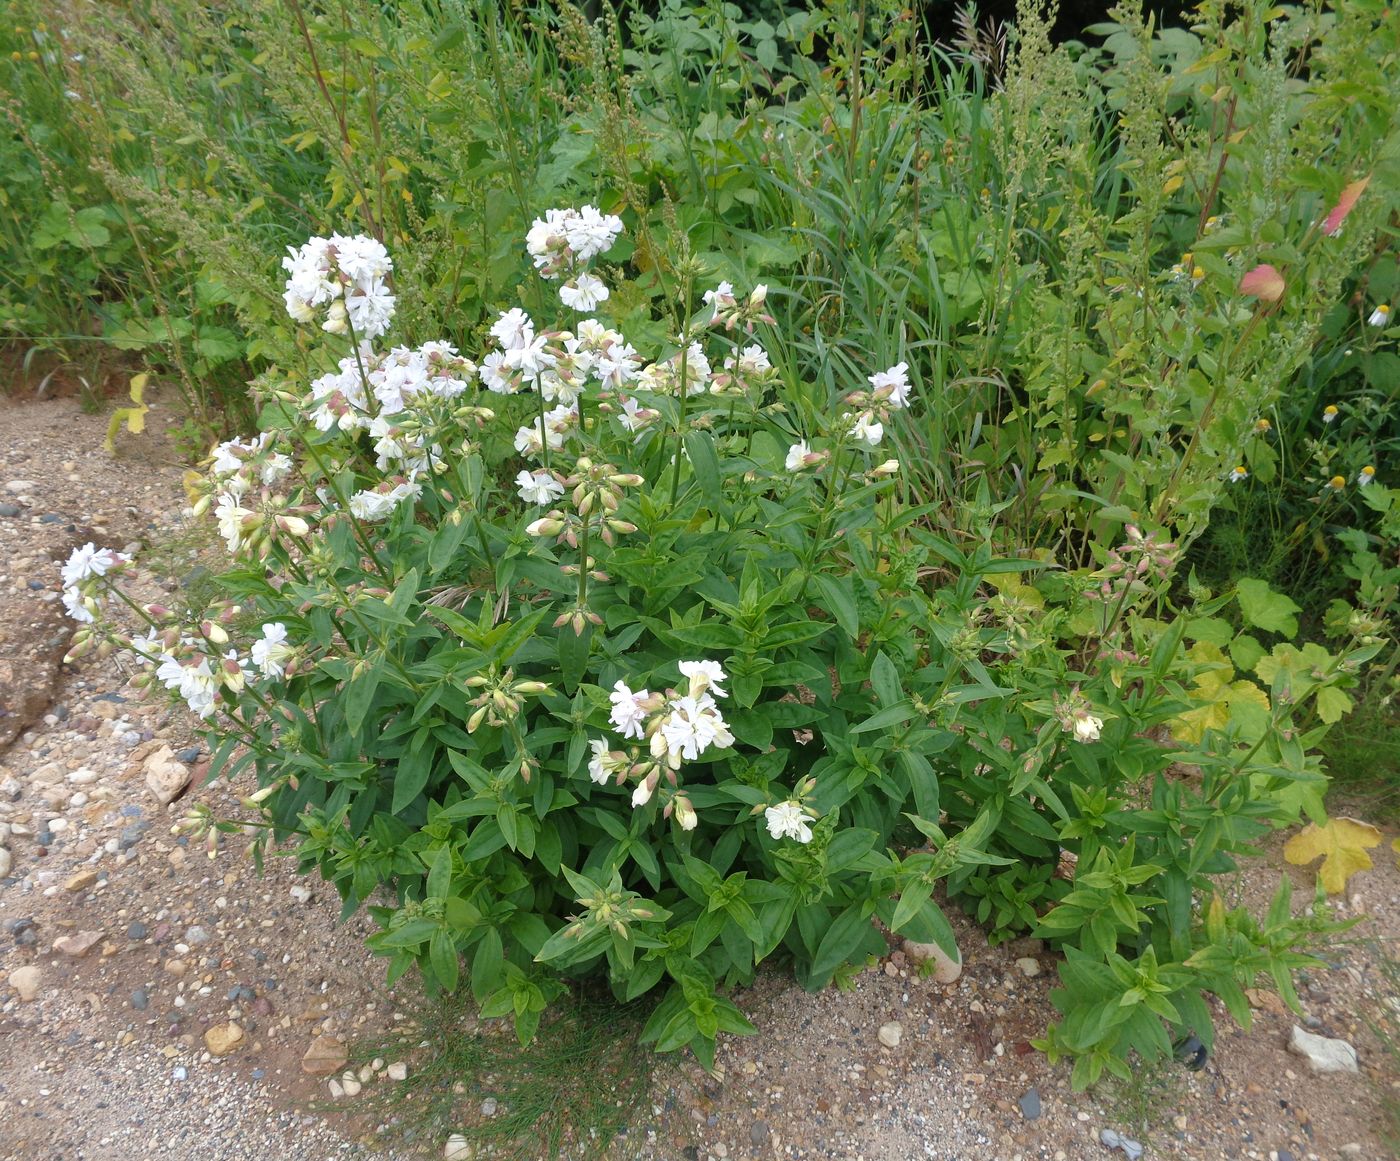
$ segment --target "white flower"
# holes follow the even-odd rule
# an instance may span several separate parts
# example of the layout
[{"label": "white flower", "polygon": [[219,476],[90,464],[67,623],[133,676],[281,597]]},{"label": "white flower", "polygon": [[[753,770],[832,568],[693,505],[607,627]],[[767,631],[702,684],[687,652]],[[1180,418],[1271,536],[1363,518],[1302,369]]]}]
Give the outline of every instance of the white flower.
[{"label": "white flower", "polygon": [[1366,486],[1372,484],[1375,479],[1375,467],[1368,465],[1362,468],[1356,479],[1357,486]]},{"label": "white flower", "polygon": [[99,549],[90,542],[81,547],[73,550],[67,563],[62,567],[61,574],[63,584],[67,587],[72,587],[92,578],[105,575],[109,568],[113,568],[129,561],[131,557],[108,548]]},{"label": "white flower", "polygon": [[614,388],[620,388],[625,384],[636,379],[640,365],[638,354],[632,346],[619,341],[612,343],[601,351],[594,368],[595,373],[602,385]]},{"label": "white flower", "polygon": [[229,553],[237,553],[242,546],[244,533],[256,524],[255,514],[250,510],[242,507],[235,496],[228,492],[220,494],[214,513],[219,529],[220,535],[224,537]]},{"label": "white flower", "polygon": [[674,800],[675,817],[682,830],[689,831],[695,829],[698,823],[698,816],[688,796],[682,794],[676,796]]},{"label": "white flower", "polygon": [[1083,710],[1075,711],[1073,723],[1073,733],[1076,740],[1087,743],[1099,740],[1103,723],[1101,719]]},{"label": "white flower", "polygon": [[388,330],[395,310],[396,298],[388,290],[384,283],[377,281],[366,287],[353,289],[345,296],[345,309],[350,323],[359,338],[369,340],[379,337]]},{"label": "white flower", "polygon": [[264,676],[273,677],[284,677],[286,664],[295,655],[295,649],[287,643],[287,630],[282,622],[264,624],[261,628],[262,638],[254,642],[250,651],[251,661]]},{"label": "white flower", "polygon": [[480,367],[480,375],[483,385],[490,391],[500,394],[513,394],[517,388],[514,380],[506,373],[509,369],[505,364],[505,354],[499,351],[488,354],[483,360]]},{"label": "white flower", "polygon": [[652,797],[654,790],[653,780],[649,777],[641,782],[634,790],[631,801],[631,805],[634,809],[645,805]]},{"label": "white flower", "polygon": [[643,738],[643,727],[647,714],[642,704],[650,697],[649,691],[645,690],[635,693],[620,679],[615,684],[613,693],[609,695],[612,706],[610,721],[623,737],[639,739]]},{"label": "white flower", "polygon": [[727,696],[727,692],[721,688],[719,683],[727,680],[727,676],[718,662],[711,660],[679,662],[679,669],[682,674],[690,679],[690,693],[692,697],[699,697],[708,689],[721,698]]},{"label": "white flower", "polygon": [[636,400],[625,396],[621,401],[622,413],[619,417],[620,423],[630,432],[636,432],[659,417],[659,412],[641,407]]},{"label": "white flower", "polygon": [[509,351],[520,347],[527,346],[534,341],[535,333],[533,324],[529,316],[519,308],[514,308],[502,314],[489,331],[498,341],[503,350]]},{"label": "white flower", "polygon": [[689,695],[674,699],[668,704],[669,713],[661,725],[660,731],[671,754],[693,761],[712,745],[722,749],[733,744],[733,739],[709,693],[697,697]]},{"label": "white flower", "polygon": [[377,522],[386,518],[406,499],[418,496],[422,486],[412,479],[389,487],[387,481],[375,489],[358,491],[350,500],[349,509],[356,518],[369,522]]},{"label": "white flower", "polygon": [[[867,377],[876,395],[888,400],[890,406],[897,409],[907,408],[911,387],[907,379],[908,364],[901,362],[895,366]],[[880,396],[881,391],[888,393]]]},{"label": "white flower", "polygon": [[805,441],[800,441],[790,447],[785,460],[785,468],[791,472],[798,472],[809,466],[808,457],[812,455],[811,449]]},{"label": "white flower", "polygon": [[1369,326],[1377,327],[1383,327],[1388,325],[1391,311],[1390,305],[1382,304],[1374,309],[1368,319]]},{"label": "white flower", "polygon": [[609,750],[605,739],[595,739],[590,741],[592,753],[588,768],[590,779],[600,785],[605,785],[611,777],[617,774],[628,766],[629,761],[625,753]]},{"label": "white flower", "polygon": [[515,478],[520,497],[524,502],[544,506],[563,495],[565,487],[551,474],[544,471],[531,472],[522,470]]},{"label": "white flower", "polygon": [[586,271],[578,275],[570,282],[566,283],[560,287],[559,296],[563,304],[579,312],[590,312],[596,309],[597,305],[609,297],[609,289],[601,280]]},{"label": "white flower", "polygon": [[595,739],[590,741],[592,755],[588,767],[590,779],[600,785],[606,784],[609,779],[609,771],[604,761],[609,757],[608,743],[603,739]]},{"label": "white flower", "polygon": [[860,415],[853,425],[851,431],[852,436],[859,442],[871,448],[878,446],[883,436],[883,425],[875,419],[873,413],[865,412]]},{"label": "white flower", "polygon": [[97,605],[95,598],[84,597],[80,589],[76,587],[70,587],[65,589],[62,595],[62,601],[70,617],[80,623],[91,623],[96,620],[91,608]]},{"label": "white flower", "polygon": [[1235,483],[1241,482],[1248,477],[1249,473],[1247,469],[1241,465],[1234,468],[1229,474],[1228,478],[1230,482]]},{"label": "white flower", "polygon": [[623,228],[621,218],[615,215],[604,215],[593,205],[585,205],[576,213],[564,219],[562,226],[569,246],[578,262],[586,262],[610,249]]},{"label": "white flower", "polygon": [[731,310],[736,306],[732,283],[726,281],[721,281],[716,289],[705,291],[703,297],[703,302],[713,308],[712,322],[718,320],[724,312]]},{"label": "white flower", "polygon": [[505,353],[504,366],[512,370],[518,371],[524,379],[533,379],[555,365],[556,358],[549,348],[547,339],[543,336],[529,338],[530,339],[508,349]]},{"label": "white flower", "polygon": [[767,808],[763,813],[770,835],[775,839],[790,837],[803,844],[809,843],[813,837],[805,812],[800,804],[791,800]]}]

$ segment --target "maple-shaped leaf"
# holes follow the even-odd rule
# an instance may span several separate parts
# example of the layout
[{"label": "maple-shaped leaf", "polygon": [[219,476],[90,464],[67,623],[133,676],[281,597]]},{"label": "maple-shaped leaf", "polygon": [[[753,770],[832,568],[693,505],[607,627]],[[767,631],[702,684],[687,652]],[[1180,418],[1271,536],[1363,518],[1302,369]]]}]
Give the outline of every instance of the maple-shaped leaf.
[{"label": "maple-shaped leaf", "polygon": [[1264,691],[1249,680],[1235,680],[1235,670],[1218,645],[1202,641],[1191,647],[1187,655],[1195,663],[1209,667],[1196,676],[1188,697],[1198,705],[1172,720],[1170,727],[1173,739],[1185,744],[1200,744],[1207,729],[1223,730],[1233,722],[1252,738],[1259,736],[1268,726],[1269,700]]},{"label": "maple-shaped leaf", "polygon": [[1310,824],[1286,843],[1283,849],[1285,859],[1293,865],[1304,866],[1320,857],[1324,860],[1319,871],[1319,879],[1328,894],[1341,894],[1352,875],[1373,866],[1366,849],[1379,845],[1382,834],[1372,825],[1352,818],[1335,817],[1322,826]]}]

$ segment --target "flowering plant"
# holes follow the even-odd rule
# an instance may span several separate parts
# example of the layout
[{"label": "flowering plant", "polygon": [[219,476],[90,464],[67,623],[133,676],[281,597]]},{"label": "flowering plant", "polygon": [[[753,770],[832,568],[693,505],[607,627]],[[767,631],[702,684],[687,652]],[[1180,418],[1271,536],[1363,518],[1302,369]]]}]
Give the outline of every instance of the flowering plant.
[{"label": "flowering plant", "polygon": [[[818,397],[789,389],[762,341],[774,326],[762,285],[745,295],[720,282],[692,313],[698,264],[682,257],[670,348],[647,360],[609,321],[545,322],[516,307],[500,314],[479,361],[442,342],[384,350],[376,344],[394,313],[387,254],[369,239],[315,239],[288,258],[288,311],[349,345],[268,401],[261,436],[220,444],[194,491],[194,513],[211,512],[235,566],[219,579],[227,599],[190,617],[132,604],[149,625],[135,638],[94,619],[79,630],[73,653],[124,646],[152,664],[141,681],[177,692],[213,729],[213,775],[254,770],[267,840],[294,840],[300,865],[334,882],[348,910],[370,906],[391,983],[414,965],[446,989],[466,975],[485,1016],[511,1017],[524,1040],[568,979],[601,973],[623,1000],[663,990],[646,1033],[662,1050],[689,1046],[709,1065],[718,1033],[750,1029],[721,986],[749,981],[763,959],[781,953],[812,988],[887,948],[886,931],[958,952],[934,886],[974,899],[1022,865],[1070,868],[1016,917],[1101,963],[1160,953],[1176,991],[1197,1000],[1145,1007],[1088,1035],[1076,1015],[1049,1045],[1098,1059],[1158,1048],[1162,1019],[1197,1022],[1201,991],[1233,987],[1234,974],[1185,966],[1209,937],[1191,934],[1191,892],[1265,821],[1297,814],[1277,788],[1311,776],[1304,760],[1228,707],[1170,751],[1143,735],[1193,709],[1177,673],[1211,671],[1210,657],[1183,658],[1185,625],[1162,605],[1175,548],[1135,529],[1092,575],[1057,574],[1045,560],[997,557],[986,534],[957,545],[927,530],[894,493],[901,465],[880,447],[920,402],[906,361]],[[611,300],[597,264],[616,242],[622,221],[588,207],[550,212],[530,230],[526,249],[567,310],[586,313]],[[95,619],[125,562],[89,547],[64,572],[76,617]],[[1155,793],[1209,799],[1190,820],[1140,826],[1125,808],[1124,779],[1153,781]],[[1218,771],[1197,791],[1167,788],[1166,767],[1195,742]],[[1199,858],[1190,836],[1214,826],[1211,851]]]}]

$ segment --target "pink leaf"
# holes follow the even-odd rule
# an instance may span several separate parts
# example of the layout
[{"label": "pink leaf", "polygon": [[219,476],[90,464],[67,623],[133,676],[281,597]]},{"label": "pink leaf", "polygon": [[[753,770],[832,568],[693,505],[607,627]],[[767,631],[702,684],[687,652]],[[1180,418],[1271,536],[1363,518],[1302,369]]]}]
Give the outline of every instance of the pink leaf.
[{"label": "pink leaf", "polygon": [[1285,282],[1282,276],[1273,265],[1260,264],[1246,274],[1241,281],[1240,288],[1242,293],[1256,297],[1265,302],[1276,302],[1282,297],[1285,290]]}]

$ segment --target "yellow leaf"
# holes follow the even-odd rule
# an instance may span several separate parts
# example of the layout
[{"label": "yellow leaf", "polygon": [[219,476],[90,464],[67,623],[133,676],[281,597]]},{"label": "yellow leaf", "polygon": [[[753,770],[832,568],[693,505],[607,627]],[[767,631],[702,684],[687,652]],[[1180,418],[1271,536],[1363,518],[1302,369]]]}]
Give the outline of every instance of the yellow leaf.
[{"label": "yellow leaf", "polygon": [[1322,828],[1311,823],[1286,843],[1283,849],[1285,859],[1293,865],[1304,866],[1322,856],[1324,860],[1319,872],[1319,879],[1329,895],[1341,893],[1352,875],[1374,865],[1365,849],[1377,846],[1381,840],[1380,832],[1369,824],[1351,818],[1340,817],[1329,820]]}]

